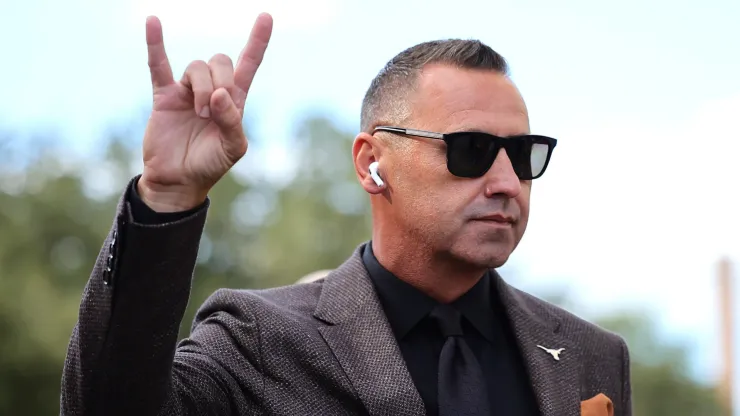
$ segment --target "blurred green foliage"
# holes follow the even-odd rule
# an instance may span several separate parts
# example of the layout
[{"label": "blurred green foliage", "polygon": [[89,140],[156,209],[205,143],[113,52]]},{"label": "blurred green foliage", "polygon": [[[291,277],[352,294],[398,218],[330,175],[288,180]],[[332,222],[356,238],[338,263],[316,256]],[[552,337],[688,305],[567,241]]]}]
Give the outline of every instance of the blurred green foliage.
[{"label": "blurred green foliage", "polygon": [[636,311],[634,312],[611,316],[595,320],[599,325],[622,335],[630,346],[634,413],[636,416],[647,415],[676,415],[687,416],[722,415],[727,414],[717,401],[717,392],[713,387],[700,384],[689,377],[687,347],[661,340],[657,335],[658,331],[650,320],[648,313]]},{"label": "blurred green foliage", "polygon": [[[9,145],[14,137],[6,135],[0,138],[0,245],[0,415],[59,415],[59,392],[61,373],[69,337],[77,316],[81,292],[105,236],[112,222],[116,203],[128,180],[137,173],[139,153],[125,140],[110,140],[103,157],[74,162],[61,154],[52,137],[19,150]],[[294,178],[286,184],[254,183],[234,173],[224,178],[211,193],[212,203],[202,243],[190,302],[181,330],[181,337],[188,333],[195,309],[216,289],[222,287],[254,288],[289,284],[313,270],[334,268],[349,256],[357,245],[370,237],[369,203],[356,181],[351,158],[351,135],[336,128],[325,119],[312,118],[299,125],[300,138],[291,144],[299,155]],[[640,315],[625,315],[604,320],[601,324],[624,335],[632,347],[635,415],[718,415],[712,388],[698,384],[687,376],[685,351],[678,346],[664,345],[652,335],[656,332]]]}]

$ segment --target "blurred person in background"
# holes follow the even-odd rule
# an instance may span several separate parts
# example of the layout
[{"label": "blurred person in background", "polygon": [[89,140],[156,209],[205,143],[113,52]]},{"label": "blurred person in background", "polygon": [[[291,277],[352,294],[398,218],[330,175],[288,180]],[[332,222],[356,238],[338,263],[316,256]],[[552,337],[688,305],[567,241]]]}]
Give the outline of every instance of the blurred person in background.
[{"label": "blurred person in background", "polygon": [[297,284],[314,282],[322,279],[326,277],[332,270],[317,270],[306,275],[297,280]]},{"label": "blurred person in background", "polygon": [[526,231],[532,182],[545,173],[557,140],[530,133],[527,107],[508,75],[507,61],[489,47],[475,40],[447,40],[421,43],[396,55],[372,82],[362,104],[361,131],[355,138],[352,155],[359,183],[370,196],[373,222],[372,240],[359,246],[343,265],[303,284],[264,290],[218,290],[200,307],[189,337],[177,344],[177,334],[187,302],[200,239],[210,202],[208,192],[248,150],[242,124],[244,103],[271,36],[272,18],[264,14],[259,17],[235,66],[225,54],[190,63],[180,81],[175,80],[164,49],[161,23],[154,17],[147,19],[146,32],[154,103],[143,141],[144,170],[124,191],[111,229],[88,281],[68,350],[62,382],[61,406],[63,415],[328,415],[351,414],[392,415],[578,415],[585,405],[593,415],[631,415],[629,355],[623,339],[507,284],[494,270],[505,263]]}]

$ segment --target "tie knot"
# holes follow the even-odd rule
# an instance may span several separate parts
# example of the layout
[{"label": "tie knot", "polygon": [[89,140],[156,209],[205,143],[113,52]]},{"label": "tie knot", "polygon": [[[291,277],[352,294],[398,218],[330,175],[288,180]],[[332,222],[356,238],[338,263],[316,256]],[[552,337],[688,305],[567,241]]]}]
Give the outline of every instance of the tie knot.
[{"label": "tie knot", "polygon": [[452,306],[444,304],[440,304],[430,313],[430,317],[436,321],[444,337],[461,336],[463,335],[462,327],[461,325],[462,315]]}]

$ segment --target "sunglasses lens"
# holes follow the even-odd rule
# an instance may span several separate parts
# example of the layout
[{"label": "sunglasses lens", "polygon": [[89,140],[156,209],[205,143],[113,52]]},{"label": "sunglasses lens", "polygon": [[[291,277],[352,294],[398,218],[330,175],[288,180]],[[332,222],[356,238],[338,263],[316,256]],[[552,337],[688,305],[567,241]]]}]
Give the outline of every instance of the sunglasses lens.
[{"label": "sunglasses lens", "polygon": [[549,153],[549,144],[531,136],[517,138],[507,139],[505,146],[507,153],[516,174],[521,180],[529,180],[539,177],[543,172],[547,162],[547,157]]},{"label": "sunglasses lens", "polygon": [[507,155],[517,176],[523,180],[531,180],[542,175],[546,167],[551,145],[549,139],[537,136],[529,136],[501,139],[482,133],[460,133],[449,135],[447,140],[448,152],[448,169],[454,175],[462,177],[479,177],[485,174],[490,168],[498,153],[500,143],[506,150]]},{"label": "sunglasses lens", "polygon": [[550,147],[548,143],[531,143],[530,157],[529,155],[531,177],[534,178],[539,177],[543,173],[545,168],[547,164],[548,156],[550,152]]},{"label": "sunglasses lens", "polygon": [[449,135],[447,142],[448,150],[447,154],[448,162],[448,169],[453,175],[461,177],[478,177],[483,175],[490,167],[496,154],[496,143],[492,138],[485,135],[480,135],[473,133],[458,133]]}]

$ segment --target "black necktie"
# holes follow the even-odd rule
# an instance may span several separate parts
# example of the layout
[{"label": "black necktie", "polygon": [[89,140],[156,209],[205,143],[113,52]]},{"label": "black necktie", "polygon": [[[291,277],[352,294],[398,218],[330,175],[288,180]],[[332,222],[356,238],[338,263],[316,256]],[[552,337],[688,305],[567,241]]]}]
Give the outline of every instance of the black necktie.
[{"label": "black necktie", "polygon": [[438,305],[429,315],[436,320],[442,333],[446,339],[439,358],[438,387],[438,404],[440,416],[486,416],[490,415],[489,405],[485,380],[479,363],[463,337],[461,322],[462,315],[450,305]]}]

